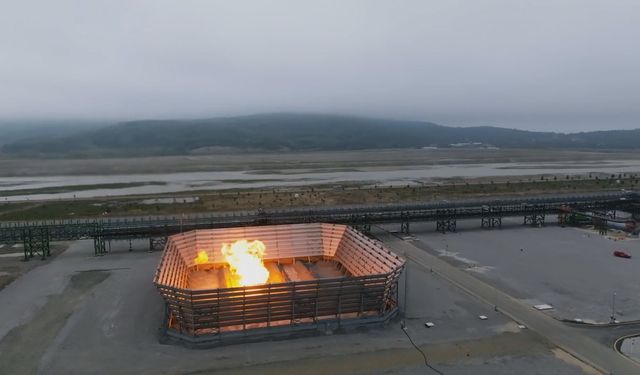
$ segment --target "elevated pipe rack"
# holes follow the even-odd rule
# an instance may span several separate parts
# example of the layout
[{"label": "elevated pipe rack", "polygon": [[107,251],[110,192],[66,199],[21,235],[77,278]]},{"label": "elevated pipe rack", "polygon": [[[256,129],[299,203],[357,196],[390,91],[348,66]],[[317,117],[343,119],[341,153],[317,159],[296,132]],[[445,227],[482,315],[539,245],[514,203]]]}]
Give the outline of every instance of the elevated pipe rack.
[{"label": "elevated pipe rack", "polygon": [[[366,231],[374,224],[401,223],[401,232],[408,234],[411,222],[436,222],[438,231],[455,231],[457,220],[479,218],[483,227],[500,227],[502,218],[522,216],[527,224],[537,225],[543,222],[545,215],[563,215],[569,212],[588,212],[622,210],[630,212],[636,217],[640,212],[640,194],[636,192],[623,191],[576,195],[548,195],[536,197],[417,203],[413,204],[397,204],[348,206],[246,211],[168,216],[123,217],[19,222],[0,222],[0,243],[27,243],[32,253],[46,253],[50,241],[75,240],[89,238],[94,238],[96,255],[104,254],[106,250],[105,241],[120,239],[149,238],[163,238],[173,234],[191,230],[274,224],[287,224],[321,222],[352,225]],[[607,217],[607,221],[621,220]]]}]

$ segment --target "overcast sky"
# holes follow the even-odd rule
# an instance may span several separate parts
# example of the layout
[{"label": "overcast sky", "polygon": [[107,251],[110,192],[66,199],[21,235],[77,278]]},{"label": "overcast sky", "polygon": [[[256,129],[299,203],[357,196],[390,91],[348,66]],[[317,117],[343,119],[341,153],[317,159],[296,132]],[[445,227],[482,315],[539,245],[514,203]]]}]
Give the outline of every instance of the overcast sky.
[{"label": "overcast sky", "polygon": [[0,0],[0,118],[63,118],[102,119],[187,118],[267,112],[332,112],[426,120],[449,125],[490,125],[541,130],[567,131],[640,127],[640,0],[511,0],[323,1],[103,0]]}]

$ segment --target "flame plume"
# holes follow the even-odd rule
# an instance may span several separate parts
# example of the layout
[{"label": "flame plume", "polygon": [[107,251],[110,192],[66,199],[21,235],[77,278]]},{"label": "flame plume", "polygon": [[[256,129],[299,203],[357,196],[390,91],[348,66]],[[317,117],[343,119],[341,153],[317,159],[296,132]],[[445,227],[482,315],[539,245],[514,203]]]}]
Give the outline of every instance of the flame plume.
[{"label": "flame plume", "polygon": [[239,240],[231,244],[223,244],[221,251],[227,262],[233,278],[231,287],[250,286],[265,284],[269,277],[269,271],[264,267],[263,258],[266,251],[266,247],[263,242],[256,240],[250,242],[246,240]]}]

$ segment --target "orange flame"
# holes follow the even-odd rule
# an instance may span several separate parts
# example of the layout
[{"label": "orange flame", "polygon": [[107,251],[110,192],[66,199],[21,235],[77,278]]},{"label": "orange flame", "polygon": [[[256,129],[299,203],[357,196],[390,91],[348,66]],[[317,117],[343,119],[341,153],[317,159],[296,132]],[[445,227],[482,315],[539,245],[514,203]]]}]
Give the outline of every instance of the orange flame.
[{"label": "orange flame", "polygon": [[269,277],[269,271],[264,267],[263,258],[267,247],[261,241],[257,240],[250,242],[246,240],[239,240],[231,244],[223,244],[221,251],[229,265],[230,270],[234,278],[231,287],[246,286],[251,286],[265,284]]},{"label": "orange flame", "polygon": [[200,251],[197,256],[194,260],[195,265],[204,264],[208,262],[208,256],[206,252],[207,251]]}]

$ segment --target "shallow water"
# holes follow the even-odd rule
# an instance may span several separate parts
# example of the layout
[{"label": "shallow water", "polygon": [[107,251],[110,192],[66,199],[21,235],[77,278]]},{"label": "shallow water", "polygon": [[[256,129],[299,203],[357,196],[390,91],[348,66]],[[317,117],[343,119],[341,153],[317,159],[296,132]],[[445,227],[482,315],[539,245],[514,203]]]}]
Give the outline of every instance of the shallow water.
[{"label": "shallow water", "polygon": [[[250,170],[246,171],[222,171],[155,174],[136,174],[120,175],[17,177],[0,177],[0,199],[7,202],[66,199],[166,193],[201,190],[214,190],[238,188],[280,187],[335,183],[364,182],[374,184],[417,184],[439,178],[464,177],[516,176],[546,174],[571,174],[604,173],[611,174],[640,172],[640,160],[606,160],[597,162],[522,163],[463,164],[398,167],[388,167],[352,169],[342,171],[310,170],[284,170],[267,172]],[[78,190],[56,193],[16,195],[3,197],[2,192],[25,189],[37,189],[55,187],[120,183],[144,183],[146,182],[160,182],[164,184],[119,188]]]}]

